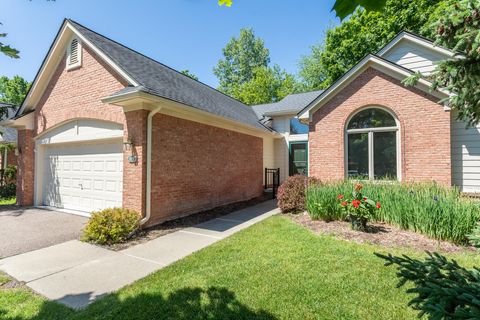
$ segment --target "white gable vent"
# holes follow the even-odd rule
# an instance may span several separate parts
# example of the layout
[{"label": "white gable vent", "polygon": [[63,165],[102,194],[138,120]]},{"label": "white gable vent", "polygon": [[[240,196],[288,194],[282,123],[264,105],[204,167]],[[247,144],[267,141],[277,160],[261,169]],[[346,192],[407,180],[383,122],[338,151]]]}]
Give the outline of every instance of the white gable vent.
[{"label": "white gable vent", "polygon": [[66,64],[67,70],[73,69],[81,66],[82,51],[81,44],[80,40],[77,38],[73,38],[70,42],[67,49],[67,59]]}]

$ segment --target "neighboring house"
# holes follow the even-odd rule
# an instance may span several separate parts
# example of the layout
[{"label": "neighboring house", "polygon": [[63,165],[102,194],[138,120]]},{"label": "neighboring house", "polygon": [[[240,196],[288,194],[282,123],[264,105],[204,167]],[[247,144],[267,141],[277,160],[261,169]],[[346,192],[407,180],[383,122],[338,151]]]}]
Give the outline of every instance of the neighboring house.
[{"label": "neighboring house", "polygon": [[[450,111],[436,102],[447,94],[440,92],[429,93],[428,84],[422,80],[416,88],[406,88],[399,82],[415,70],[431,71],[434,61],[454,55],[450,51],[434,46],[427,40],[403,32],[378,55],[368,56],[336,83],[326,90],[288,96],[278,103],[250,107],[143,55],[69,20],[65,20],[41,67],[25,100],[15,118],[5,124],[18,129],[18,147],[19,159],[17,197],[19,204],[65,208],[83,214],[106,207],[121,206],[139,211],[143,214],[142,224],[148,225],[229,203],[250,199],[263,194],[264,168],[280,168],[281,180],[294,173],[308,173],[324,180],[350,177],[371,178],[386,176],[400,180],[434,180],[450,186],[452,180],[466,190],[477,191],[474,176],[480,169],[475,137],[479,131],[475,129],[465,130],[454,121]],[[451,151],[456,162],[451,164]]]},{"label": "neighboring house", "polygon": [[[17,130],[13,128],[0,126],[0,144],[7,144],[11,145],[16,146],[17,142]],[[14,148],[9,149],[5,148],[0,154],[0,169],[4,170],[9,165],[17,165],[17,158]],[[3,120],[13,118],[17,110],[15,106],[11,104],[3,102],[0,102],[0,108],[6,108],[7,110],[6,115]]]}]

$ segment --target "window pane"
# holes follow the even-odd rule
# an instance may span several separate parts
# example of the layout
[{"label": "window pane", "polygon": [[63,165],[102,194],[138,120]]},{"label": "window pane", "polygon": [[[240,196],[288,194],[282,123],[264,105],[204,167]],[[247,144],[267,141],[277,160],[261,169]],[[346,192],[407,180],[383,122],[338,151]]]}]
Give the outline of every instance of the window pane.
[{"label": "window pane", "polygon": [[300,174],[303,175],[307,175],[307,143],[295,143],[290,145],[290,175]]},{"label": "window pane", "polygon": [[357,134],[348,134],[348,176],[351,177],[361,179],[368,179],[369,175],[368,170],[368,133],[359,133]]},{"label": "window pane", "polygon": [[374,132],[374,171],[375,179],[397,179],[397,165],[396,160],[397,156],[396,147],[396,132]]},{"label": "window pane", "polygon": [[292,118],[290,121],[290,134],[305,134],[309,132],[309,129],[308,125],[302,123],[296,118]]},{"label": "window pane", "polygon": [[370,108],[362,111],[356,114],[350,121],[348,125],[348,129],[378,128],[379,127],[393,127],[397,125],[393,117],[387,112],[381,109],[374,108]]}]

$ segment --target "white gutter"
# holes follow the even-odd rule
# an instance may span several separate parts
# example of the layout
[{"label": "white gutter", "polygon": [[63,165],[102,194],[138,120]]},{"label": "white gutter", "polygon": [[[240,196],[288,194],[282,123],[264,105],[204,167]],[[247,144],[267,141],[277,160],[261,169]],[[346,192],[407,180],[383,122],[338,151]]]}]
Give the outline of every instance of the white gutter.
[{"label": "white gutter", "polygon": [[147,154],[146,167],[147,165],[146,172],[146,202],[145,217],[140,220],[140,224],[143,225],[150,220],[151,212],[151,189],[152,185],[151,170],[152,138],[152,124],[153,116],[159,112],[163,108],[160,106],[149,112],[147,119]]}]

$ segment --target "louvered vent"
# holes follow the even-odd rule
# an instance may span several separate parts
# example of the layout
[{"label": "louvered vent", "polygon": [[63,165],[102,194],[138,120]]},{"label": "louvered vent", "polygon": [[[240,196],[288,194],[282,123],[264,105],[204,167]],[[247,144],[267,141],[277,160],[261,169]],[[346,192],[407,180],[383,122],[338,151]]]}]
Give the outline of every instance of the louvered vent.
[{"label": "louvered vent", "polygon": [[66,64],[67,70],[73,69],[77,68],[81,66],[82,54],[82,45],[78,38],[73,38],[70,42],[68,47],[67,50],[67,55]]},{"label": "louvered vent", "polygon": [[78,63],[79,63],[79,57],[78,50],[79,48],[78,41],[77,39],[73,39],[70,45],[70,52],[69,61],[69,65],[74,65]]}]

